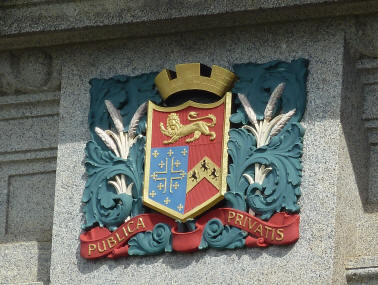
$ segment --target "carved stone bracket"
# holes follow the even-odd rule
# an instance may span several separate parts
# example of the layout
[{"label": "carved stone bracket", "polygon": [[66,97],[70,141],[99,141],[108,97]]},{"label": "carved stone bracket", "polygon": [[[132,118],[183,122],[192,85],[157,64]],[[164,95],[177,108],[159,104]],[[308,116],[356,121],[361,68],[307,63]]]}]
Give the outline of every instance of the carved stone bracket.
[{"label": "carved stone bracket", "polygon": [[34,93],[48,91],[56,91],[60,89],[60,66],[59,59],[52,54],[42,50],[24,50],[22,51],[13,51],[0,53],[0,96],[17,94]]}]

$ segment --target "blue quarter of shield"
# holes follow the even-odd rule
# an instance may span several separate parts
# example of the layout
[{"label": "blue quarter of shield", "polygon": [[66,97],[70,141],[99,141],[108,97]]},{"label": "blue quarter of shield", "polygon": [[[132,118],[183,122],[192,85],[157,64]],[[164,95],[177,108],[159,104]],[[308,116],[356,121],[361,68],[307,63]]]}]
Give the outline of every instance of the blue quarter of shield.
[{"label": "blue quarter of shield", "polygon": [[180,146],[176,147],[167,147],[151,148],[150,173],[148,194],[150,199],[175,211],[180,213],[184,213],[186,196],[189,147],[187,146]]}]

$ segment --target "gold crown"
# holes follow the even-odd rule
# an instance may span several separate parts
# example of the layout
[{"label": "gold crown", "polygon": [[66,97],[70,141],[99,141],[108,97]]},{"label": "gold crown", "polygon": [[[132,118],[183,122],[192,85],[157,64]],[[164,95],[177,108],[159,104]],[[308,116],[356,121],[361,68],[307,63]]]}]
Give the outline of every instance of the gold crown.
[{"label": "gold crown", "polygon": [[[186,64],[180,64],[176,65],[176,72],[165,69],[158,74],[155,79],[155,83],[163,100],[165,100],[174,93],[187,90],[205,90],[221,97],[228,91],[230,91],[237,78],[235,74],[228,70],[215,65],[212,66],[210,76],[201,75],[201,63],[188,63]],[[209,73],[210,69],[202,64],[202,70]]]}]

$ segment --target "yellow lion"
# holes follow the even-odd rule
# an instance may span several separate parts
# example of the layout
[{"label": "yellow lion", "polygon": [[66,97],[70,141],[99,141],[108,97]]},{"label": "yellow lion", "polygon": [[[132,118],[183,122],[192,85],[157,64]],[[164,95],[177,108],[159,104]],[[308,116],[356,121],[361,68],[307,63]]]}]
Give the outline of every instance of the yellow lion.
[{"label": "yellow lion", "polygon": [[[175,113],[170,113],[167,118],[167,129],[161,121],[160,125],[160,129],[163,134],[172,138],[169,140],[163,141],[164,144],[169,144],[174,143],[181,138],[189,135],[194,133],[193,137],[187,139],[186,142],[189,143],[195,141],[202,135],[210,136],[210,140],[214,140],[216,136],[215,132],[211,132],[208,127],[214,127],[216,123],[216,117],[211,114],[198,118],[198,112],[190,112],[188,115],[188,120],[193,121],[197,121],[187,125],[182,125],[179,116]],[[198,121],[203,119],[210,119],[213,121],[210,123],[203,121]]]}]

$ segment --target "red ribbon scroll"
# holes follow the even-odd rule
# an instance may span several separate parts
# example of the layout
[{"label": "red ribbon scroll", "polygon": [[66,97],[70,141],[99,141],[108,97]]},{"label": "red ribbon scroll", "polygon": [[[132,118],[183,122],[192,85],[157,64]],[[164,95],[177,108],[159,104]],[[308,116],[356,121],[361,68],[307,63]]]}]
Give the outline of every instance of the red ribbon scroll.
[{"label": "red ribbon scroll", "polygon": [[175,251],[186,252],[190,252],[197,251],[201,241],[204,229],[208,221],[212,219],[217,219],[224,225],[234,226],[249,233],[245,243],[247,247],[265,247],[271,245],[284,245],[296,242],[299,237],[299,224],[300,218],[298,214],[290,215],[283,212],[277,213],[267,222],[260,219],[245,212],[230,208],[218,208],[200,217],[196,222],[196,229],[191,232],[178,232],[176,222],[170,218],[156,213],[144,214],[134,217],[126,222],[113,232],[105,228],[99,227],[94,228],[80,235],[81,245],[81,256],[88,259],[92,259],[104,257],[114,258],[124,256],[128,256],[128,240],[138,233],[148,231],[152,231],[155,225],[159,223],[165,223],[171,227],[172,237],[172,246]]}]

